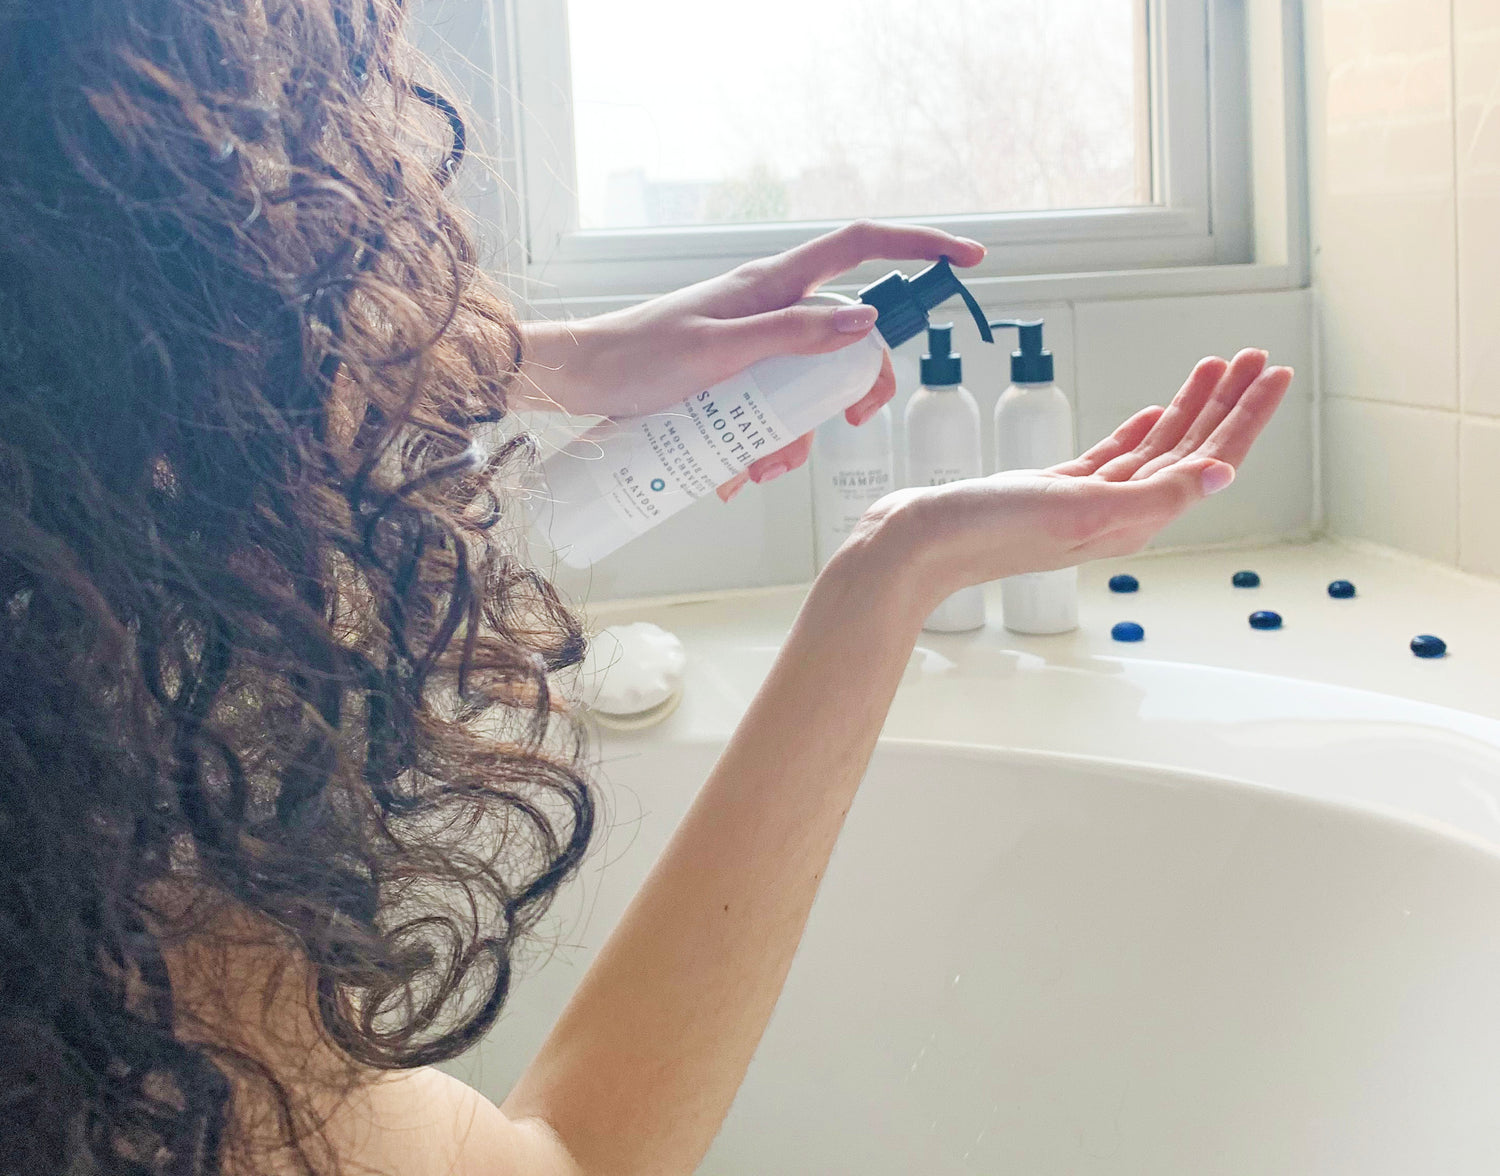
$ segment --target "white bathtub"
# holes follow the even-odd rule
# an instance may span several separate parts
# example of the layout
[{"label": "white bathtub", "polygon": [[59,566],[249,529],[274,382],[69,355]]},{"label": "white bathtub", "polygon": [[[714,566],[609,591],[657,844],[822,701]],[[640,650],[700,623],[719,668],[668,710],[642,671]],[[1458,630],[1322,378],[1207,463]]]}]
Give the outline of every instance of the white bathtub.
[{"label": "white bathtub", "polygon": [[[1370,812],[1204,777],[1071,758],[949,746],[884,744],[855,805],[779,1009],[704,1173],[782,1173],[1247,1176],[1491,1175],[1500,1165],[1500,857],[1482,844]],[[617,822],[581,886],[560,906],[553,957],[519,986],[505,1021],[458,1071],[492,1097],[503,1098],[712,764],[715,745],[661,743],[613,761],[607,772]]]},{"label": "white bathtub", "polygon": [[[1143,567],[1085,569],[1084,626],[1064,639],[1020,639],[994,626],[972,637],[927,639],[902,685],[771,1028],[704,1172],[726,1176],[948,1176],[1491,1176],[1500,1170],[1500,668],[1500,588],[1328,546],[1163,557]],[[456,1070],[497,1100],[509,1089],[671,831],[768,667],[799,601],[792,591],[607,609],[602,621],[651,620],[683,635],[690,657],[685,702],[661,729],[605,742],[609,834],[557,909],[550,959],[531,958],[502,1025]],[[1287,611],[1285,634],[1251,634],[1227,576],[1240,565],[1267,573],[1255,604]],[[1447,635],[1455,655],[1443,663],[1417,663],[1404,641],[1421,630]],[[1108,641],[1109,624],[1126,616],[1144,622],[1152,639],[1128,650]],[[1110,570],[1141,571],[1143,593],[1121,602],[1102,586]],[[1323,586],[1337,575],[1360,583],[1360,603],[1329,602]]]}]

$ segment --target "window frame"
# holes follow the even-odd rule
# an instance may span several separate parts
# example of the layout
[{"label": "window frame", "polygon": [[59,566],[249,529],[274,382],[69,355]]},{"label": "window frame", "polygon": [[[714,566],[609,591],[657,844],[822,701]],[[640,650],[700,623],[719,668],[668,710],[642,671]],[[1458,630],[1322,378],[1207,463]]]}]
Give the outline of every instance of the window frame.
[{"label": "window frame", "polygon": [[[1212,76],[1210,114],[1214,142],[1250,145],[1214,162],[1211,210],[1250,204],[1250,214],[1234,218],[1215,212],[1215,258],[1185,265],[1112,259],[1098,247],[1092,264],[1077,255],[1091,243],[1075,242],[1070,251],[1045,243],[994,248],[984,274],[969,281],[984,304],[999,311],[1051,302],[1152,297],[1178,297],[1305,288],[1310,275],[1307,25],[1305,0],[1208,0]],[[460,103],[470,121],[470,156],[456,187],[481,239],[485,266],[510,290],[522,316],[569,317],[622,308],[726,268],[741,258],[730,255],[716,261],[660,259],[612,264],[570,274],[564,291],[552,275],[527,266],[527,210],[520,148],[537,107],[524,112],[516,86],[520,74],[517,0],[423,0],[411,29],[419,49],[432,60],[443,90]],[[876,265],[848,277],[848,290],[882,271]]]},{"label": "window frame", "polygon": [[[1244,6],[1236,0],[1140,0],[1146,10],[1146,35],[1150,60],[1150,162],[1154,203],[1127,208],[926,217],[923,221],[984,242],[991,252],[975,280],[1020,274],[1058,274],[1248,263],[1253,260],[1247,150],[1223,147],[1248,143],[1249,101],[1236,48],[1244,44]],[[829,229],[831,221],[597,230],[578,229],[569,54],[565,0],[494,0],[508,8],[510,74],[500,84],[515,96],[515,185],[520,222],[519,259],[533,295],[571,301],[651,295],[703,279],[741,261],[786,249]]]}]

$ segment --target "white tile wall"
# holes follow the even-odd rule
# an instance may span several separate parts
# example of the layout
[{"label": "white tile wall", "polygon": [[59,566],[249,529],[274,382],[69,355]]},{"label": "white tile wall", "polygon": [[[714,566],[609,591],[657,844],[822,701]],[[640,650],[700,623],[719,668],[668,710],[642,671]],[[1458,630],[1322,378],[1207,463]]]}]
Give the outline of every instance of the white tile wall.
[{"label": "white tile wall", "polygon": [[[1170,399],[1197,360],[1208,354],[1230,354],[1244,346],[1265,346],[1278,362],[1296,367],[1304,375],[1234,488],[1203,505],[1160,538],[1162,544],[1179,545],[1308,535],[1312,517],[1312,334],[1309,296],[1306,290],[1216,297],[987,307],[990,318],[1045,318],[1047,343],[1055,355],[1058,381],[1073,399],[1081,446],[1091,444],[1140,407]],[[811,577],[813,566],[809,481],[803,470],[765,487],[748,489],[726,508],[715,501],[703,501],[582,575],[560,568],[558,582],[574,599],[599,599],[798,582]],[[1013,335],[991,348],[981,343],[972,324],[958,316],[956,338],[965,360],[965,382],[980,404],[986,454],[992,453],[993,406],[1008,382]],[[913,341],[896,354],[900,391],[893,406],[899,428],[901,412],[915,385],[925,341]]]},{"label": "white tile wall", "polygon": [[1457,332],[1451,40],[1449,0],[1324,0],[1324,110],[1315,132],[1324,153],[1323,182],[1315,215],[1320,255],[1325,373],[1330,394],[1357,387],[1361,398],[1432,407],[1457,408]]},{"label": "white tile wall", "polygon": [[1464,420],[1461,427],[1460,544],[1465,569],[1480,574],[1500,577],[1500,420],[1473,417]]},{"label": "white tile wall", "polygon": [[1500,576],[1500,443],[1500,124],[1500,0],[1314,0],[1308,7],[1312,106],[1314,274],[1323,355],[1325,492],[1330,529]]},{"label": "white tile wall", "polygon": [[1234,487],[1194,509],[1158,537],[1156,545],[1175,546],[1306,535],[1311,527],[1312,481],[1312,392],[1315,374],[1312,347],[1310,300],[1307,291],[1081,304],[1075,310],[1079,338],[1078,379],[1087,392],[1079,422],[1081,444],[1089,445],[1143,405],[1168,402],[1199,358],[1215,354],[1227,357],[1250,345],[1270,351],[1273,362],[1293,367],[1299,374],[1286,403],[1244,465]]},{"label": "white tile wall", "polygon": [[1458,418],[1456,414],[1337,397],[1325,403],[1325,483],[1330,524],[1337,533],[1393,546],[1432,559],[1455,564],[1458,558]]},{"label": "white tile wall", "polygon": [[1493,0],[1455,0],[1455,60],[1460,351],[1460,405],[1464,412],[1500,417],[1500,4]]}]

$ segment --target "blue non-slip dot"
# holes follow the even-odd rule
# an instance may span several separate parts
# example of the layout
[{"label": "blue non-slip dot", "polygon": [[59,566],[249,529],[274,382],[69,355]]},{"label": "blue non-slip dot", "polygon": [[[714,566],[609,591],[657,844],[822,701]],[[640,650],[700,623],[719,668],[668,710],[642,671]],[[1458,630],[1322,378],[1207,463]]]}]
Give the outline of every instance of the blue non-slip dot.
[{"label": "blue non-slip dot", "polygon": [[1447,643],[1435,636],[1423,635],[1414,638],[1411,642],[1411,650],[1417,657],[1425,659],[1438,659],[1447,655]]},{"label": "blue non-slip dot", "polygon": [[1356,587],[1352,582],[1345,580],[1336,580],[1328,585],[1328,593],[1330,597],[1337,599],[1353,599],[1356,595]]},{"label": "blue non-slip dot", "polygon": [[1232,583],[1235,588],[1248,589],[1259,588],[1261,584],[1261,578],[1257,572],[1247,570],[1235,573],[1232,579]]},{"label": "blue non-slip dot", "polygon": [[1140,624],[1132,622],[1121,622],[1114,626],[1111,633],[1113,639],[1118,642],[1127,643],[1137,643],[1143,641],[1145,636],[1144,628]]},{"label": "blue non-slip dot", "polygon": [[1119,594],[1130,594],[1138,592],[1140,587],[1139,581],[1135,576],[1127,574],[1120,574],[1112,577],[1109,581],[1108,587],[1111,592]]},{"label": "blue non-slip dot", "polygon": [[1276,630],[1281,628],[1283,624],[1283,619],[1281,615],[1272,611],[1259,611],[1252,614],[1249,619],[1251,627],[1258,630]]}]

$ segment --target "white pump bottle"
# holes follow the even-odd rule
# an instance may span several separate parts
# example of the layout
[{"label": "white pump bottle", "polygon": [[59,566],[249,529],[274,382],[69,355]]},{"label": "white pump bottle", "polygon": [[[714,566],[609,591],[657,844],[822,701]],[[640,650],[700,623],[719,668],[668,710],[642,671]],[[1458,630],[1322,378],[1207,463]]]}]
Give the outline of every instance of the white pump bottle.
[{"label": "white pump bottle", "polygon": [[[547,459],[542,467],[548,493],[529,502],[533,524],[545,532],[565,564],[587,568],[767,456],[861,400],[876,380],[886,346],[896,347],[927,329],[928,311],[955,294],[963,298],[988,341],[993,338],[979,306],[944,258],[909,280],[897,270],[860,292],[860,300],[878,309],[876,330],[848,347],[820,356],[772,356],[666,412],[600,425]],[[848,301],[838,295],[814,295],[820,301]]]},{"label": "white pump bottle", "polygon": [[893,419],[889,406],[883,406],[867,421],[856,428],[837,415],[817,428],[811,458],[816,567],[821,571],[851,535],[869,507],[895,489]]},{"label": "white pump bottle", "polygon": [[[930,327],[928,332],[929,352],[921,361],[921,386],[908,402],[905,417],[908,484],[915,487],[936,486],[983,476],[983,462],[979,408],[973,396],[962,384],[961,357],[951,350],[952,324]],[[986,620],[983,586],[977,585],[960,590],[937,607],[923,626],[929,631],[948,633],[967,632],[984,627]]]},{"label": "white pump bottle", "polygon": [[[996,472],[1048,468],[1076,457],[1073,415],[1067,397],[1055,382],[1053,355],[1044,349],[1043,322],[992,322],[992,329],[1015,328],[1020,332],[1020,349],[1012,354],[1012,383],[1000,398],[995,409]],[[1016,576],[1001,581],[1003,623],[1007,629],[1021,634],[1048,635],[1070,632],[1078,627],[1078,569],[1069,569]]]}]

